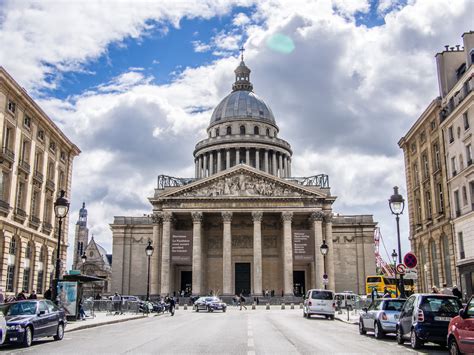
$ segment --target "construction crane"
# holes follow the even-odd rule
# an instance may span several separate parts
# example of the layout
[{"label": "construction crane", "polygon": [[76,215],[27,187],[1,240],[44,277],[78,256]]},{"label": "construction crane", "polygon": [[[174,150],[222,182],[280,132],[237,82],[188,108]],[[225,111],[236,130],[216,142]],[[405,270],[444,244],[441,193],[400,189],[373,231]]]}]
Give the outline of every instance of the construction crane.
[{"label": "construction crane", "polygon": [[394,277],[395,275],[395,271],[393,266],[389,264],[388,265],[380,254],[379,249],[380,251],[380,242],[382,242],[383,247],[387,255],[388,255],[388,253],[385,246],[382,235],[379,227],[376,227],[374,231],[374,252],[376,261],[377,271],[382,273],[387,276]]}]

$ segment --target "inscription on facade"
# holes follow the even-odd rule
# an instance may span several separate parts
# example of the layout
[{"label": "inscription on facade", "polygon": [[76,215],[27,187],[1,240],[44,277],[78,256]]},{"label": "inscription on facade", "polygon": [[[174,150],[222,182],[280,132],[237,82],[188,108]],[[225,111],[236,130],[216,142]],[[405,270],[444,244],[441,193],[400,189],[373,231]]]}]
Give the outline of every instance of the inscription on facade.
[{"label": "inscription on facade", "polygon": [[191,263],[192,259],[192,231],[175,231],[171,239],[171,256],[172,262],[183,263]]},{"label": "inscription on facade", "polygon": [[295,261],[314,261],[314,240],[311,236],[310,230],[295,230],[293,233],[293,256]]}]

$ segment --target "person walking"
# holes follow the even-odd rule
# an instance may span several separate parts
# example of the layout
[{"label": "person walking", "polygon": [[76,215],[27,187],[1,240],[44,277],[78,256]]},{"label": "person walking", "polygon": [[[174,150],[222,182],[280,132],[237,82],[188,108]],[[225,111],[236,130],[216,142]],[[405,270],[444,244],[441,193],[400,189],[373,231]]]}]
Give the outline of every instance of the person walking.
[{"label": "person walking", "polygon": [[17,295],[16,300],[18,301],[25,300],[27,299],[25,294],[25,290],[23,290]]},{"label": "person walking", "polygon": [[242,293],[241,293],[239,297],[239,300],[240,310],[242,310],[242,307],[244,307],[246,311],[247,309],[247,308],[245,304],[246,300]]},{"label": "person walking", "polygon": [[45,292],[43,296],[44,296],[44,299],[51,300],[52,296],[52,289],[51,287],[46,291]]},{"label": "person walking", "polygon": [[121,296],[117,293],[119,292],[115,292],[115,293],[112,299],[113,303],[114,311],[115,311],[114,315],[118,315],[120,313],[121,303]]},{"label": "person walking", "polygon": [[391,294],[389,290],[388,291],[387,287],[385,287],[384,290],[383,298],[391,298]]},{"label": "person walking", "polygon": [[37,295],[35,291],[36,290],[32,290],[32,291],[29,296],[28,299],[37,299]]},{"label": "person walking", "polygon": [[435,294],[439,294],[439,291],[437,287],[435,286],[433,286],[432,289],[432,293]]},{"label": "person walking", "polygon": [[167,303],[169,304],[169,313],[172,315],[170,316],[174,316],[175,308],[175,302],[174,297],[168,297]]},{"label": "person walking", "polygon": [[462,301],[462,293],[458,288],[456,285],[454,285],[452,290],[452,294],[458,298],[458,299]]}]

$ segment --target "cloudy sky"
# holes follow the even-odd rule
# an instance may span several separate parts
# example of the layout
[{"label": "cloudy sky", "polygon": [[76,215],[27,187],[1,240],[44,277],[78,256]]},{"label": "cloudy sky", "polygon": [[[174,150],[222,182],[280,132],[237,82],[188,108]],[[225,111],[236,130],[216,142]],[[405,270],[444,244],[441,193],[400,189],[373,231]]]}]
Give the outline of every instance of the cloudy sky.
[{"label": "cloudy sky", "polygon": [[[398,185],[406,197],[403,157],[397,143],[438,92],[434,55],[446,45],[461,44],[462,33],[473,29],[474,2],[467,0],[314,0],[261,0],[59,1],[0,0],[0,63],[31,95],[82,151],[74,164],[70,237],[82,202],[86,202],[89,213],[89,226],[97,241],[111,252],[112,238],[109,225],[117,214],[138,216],[151,212],[147,197],[152,196],[158,174],[192,177],[194,172],[192,153],[195,143],[203,138],[213,109],[230,90],[241,44],[245,46],[245,61],[251,69],[254,91],[268,103],[275,115],[281,136],[293,145],[293,175],[307,176],[323,173],[329,174],[332,191],[338,198],[333,210],[346,214],[371,213],[380,226],[389,251],[396,246],[395,223],[386,204],[394,185]],[[409,250],[407,216],[401,225],[404,250]]]}]

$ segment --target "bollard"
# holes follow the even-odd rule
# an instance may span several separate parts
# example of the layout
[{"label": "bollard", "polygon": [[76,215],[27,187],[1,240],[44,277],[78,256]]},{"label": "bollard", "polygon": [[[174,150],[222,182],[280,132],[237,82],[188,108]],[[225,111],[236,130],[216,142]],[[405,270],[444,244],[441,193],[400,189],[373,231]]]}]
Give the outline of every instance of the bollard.
[{"label": "bollard", "polygon": [[186,310],[187,310],[187,304],[184,304],[183,309]]},{"label": "bollard", "polygon": [[281,303],[281,309],[285,309],[285,303]]},{"label": "bollard", "polygon": [[180,309],[179,308],[179,303],[177,303],[175,307],[176,310]]},{"label": "bollard", "polygon": [[290,309],[294,309],[294,303],[291,303],[290,305]]},{"label": "bollard", "polygon": [[270,303],[266,303],[266,310],[270,310]]},{"label": "bollard", "polygon": [[252,304],[252,310],[255,310],[256,308],[256,304],[254,301]]},{"label": "bollard", "polygon": [[300,303],[299,306],[300,309],[303,309],[303,303]]}]

